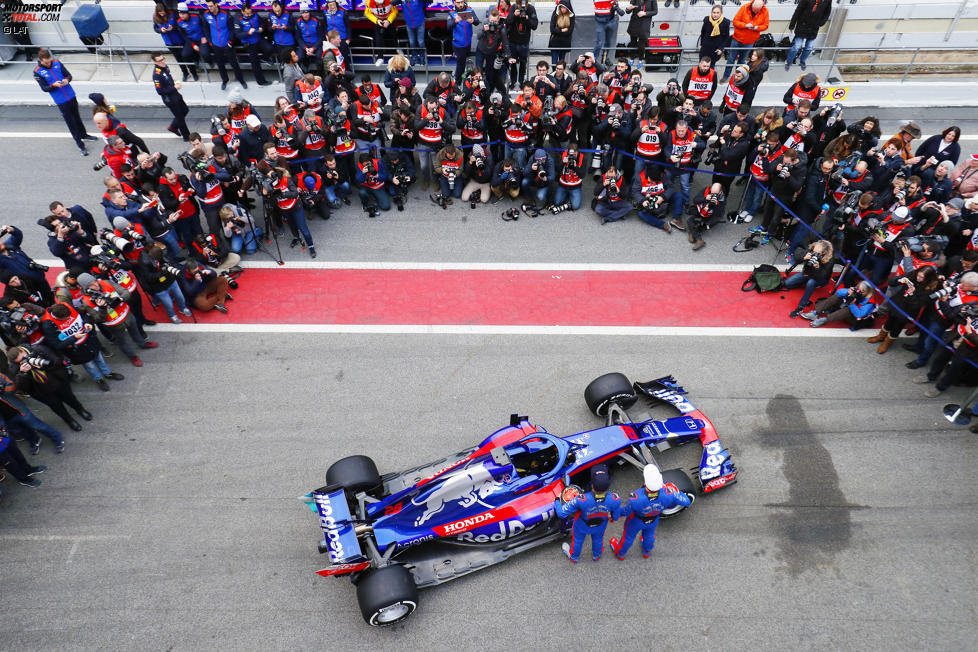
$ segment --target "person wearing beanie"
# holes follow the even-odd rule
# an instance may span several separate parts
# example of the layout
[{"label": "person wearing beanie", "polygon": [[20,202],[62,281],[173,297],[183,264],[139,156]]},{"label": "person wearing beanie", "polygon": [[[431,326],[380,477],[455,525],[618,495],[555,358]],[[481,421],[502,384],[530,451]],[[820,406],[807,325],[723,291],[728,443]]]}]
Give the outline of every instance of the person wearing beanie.
[{"label": "person wearing beanie", "polygon": [[801,100],[808,99],[811,105],[810,109],[813,114],[817,112],[820,102],[821,89],[819,85],[820,79],[813,73],[805,73],[797,79],[796,83],[787,90],[783,98],[786,105],[786,109],[783,113],[796,109]]},{"label": "person wearing beanie", "polygon": [[127,302],[130,298],[130,293],[120,285],[112,281],[97,279],[89,273],[83,273],[76,278],[82,293],[79,308],[93,324],[100,325],[112,335],[114,342],[135,367],[142,366],[142,361],[129,344],[129,338],[141,349],[153,349],[158,347],[158,343],[149,341],[140,331],[135,317]]},{"label": "person wearing beanie", "polygon": [[769,28],[770,16],[766,4],[766,0],[752,0],[743,4],[735,15],[732,21],[734,29],[728,52],[728,62],[721,83],[729,79],[734,67],[747,61],[751,48],[763,32]]},{"label": "person wearing beanie", "polygon": [[209,65],[213,60],[210,48],[209,37],[205,35],[205,30],[209,31],[209,27],[205,24],[197,12],[190,13],[188,6],[185,2],[180,2],[177,7],[177,16],[176,27],[183,41],[183,48],[179,60],[189,65],[195,82],[198,78],[197,66],[199,61],[204,61]]},{"label": "person wearing beanie", "polygon": [[537,148],[531,159],[527,161],[523,171],[522,189],[525,195],[531,202],[535,200],[538,205],[542,206],[546,205],[555,185],[555,166],[553,160],[549,157],[544,149]]},{"label": "person wearing beanie", "polygon": [[242,88],[239,86],[234,86],[229,92],[227,97],[228,107],[226,116],[232,132],[236,137],[246,126],[246,120],[249,115],[256,115],[260,120],[260,116],[250,103],[243,98]]},{"label": "person wearing beanie", "polygon": [[621,501],[617,494],[609,491],[610,479],[607,466],[603,463],[594,465],[590,470],[591,490],[565,499],[563,494],[553,503],[557,516],[564,519],[574,518],[571,526],[572,536],[571,543],[562,543],[562,550],[572,563],[577,563],[582,552],[585,540],[590,536],[593,560],[598,561],[603,553],[604,545],[604,534],[609,521],[618,519],[621,514]]},{"label": "person wearing beanie", "polygon": [[631,493],[622,503],[621,516],[626,518],[621,541],[611,537],[610,543],[617,559],[624,560],[631,546],[640,534],[642,542],[642,558],[649,558],[655,543],[655,534],[660,516],[664,511],[681,507],[688,507],[692,502],[693,496],[682,492],[673,484],[664,482],[660,471],[654,464],[647,464],[643,470],[643,487]]},{"label": "person wearing beanie", "polygon": [[742,106],[750,106],[756,90],[751,82],[749,74],[749,68],[745,65],[738,66],[726,87],[723,99],[723,112],[724,116],[735,112]]}]

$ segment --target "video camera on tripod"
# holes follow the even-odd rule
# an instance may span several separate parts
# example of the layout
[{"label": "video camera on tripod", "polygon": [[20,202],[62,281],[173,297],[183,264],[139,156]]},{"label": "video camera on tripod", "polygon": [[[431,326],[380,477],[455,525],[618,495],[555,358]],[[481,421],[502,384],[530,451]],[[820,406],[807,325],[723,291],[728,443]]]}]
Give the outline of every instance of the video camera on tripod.
[{"label": "video camera on tripod", "polygon": [[545,129],[551,129],[556,123],[556,116],[553,96],[548,95],[544,101],[540,118],[541,124]]},{"label": "video camera on tripod", "polygon": [[262,173],[258,168],[256,163],[250,163],[246,169],[255,184],[262,188],[267,194],[273,196],[279,192],[277,185],[280,180],[278,173],[273,169],[267,174]]},{"label": "video camera on tripod", "polygon": [[843,224],[850,220],[853,215],[858,213],[858,206],[859,200],[862,195],[862,191],[850,191],[845,195],[836,208],[833,214],[833,220],[838,224]]}]

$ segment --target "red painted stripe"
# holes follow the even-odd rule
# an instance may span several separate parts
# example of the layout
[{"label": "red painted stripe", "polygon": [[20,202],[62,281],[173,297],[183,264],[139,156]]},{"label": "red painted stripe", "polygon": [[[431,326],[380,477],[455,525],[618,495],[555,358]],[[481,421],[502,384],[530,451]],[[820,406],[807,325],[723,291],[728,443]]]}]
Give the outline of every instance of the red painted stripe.
[{"label": "red painted stripe", "polygon": [[[214,312],[197,316],[201,322],[263,324],[334,324],[513,325],[711,327],[808,327],[808,322],[787,317],[801,292],[763,294],[741,292],[746,272],[634,272],[564,271],[288,269],[250,269],[238,279],[242,286],[229,306],[229,316]],[[816,297],[826,295],[824,288]]]}]

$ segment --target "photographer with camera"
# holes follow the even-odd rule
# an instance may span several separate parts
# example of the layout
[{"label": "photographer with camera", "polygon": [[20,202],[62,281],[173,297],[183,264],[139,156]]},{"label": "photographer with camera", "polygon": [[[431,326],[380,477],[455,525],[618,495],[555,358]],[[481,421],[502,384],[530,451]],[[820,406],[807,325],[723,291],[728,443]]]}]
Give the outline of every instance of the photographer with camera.
[{"label": "photographer with camera", "polygon": [[359,152],[370,151],[379,156],[379,149],[384,143],[384,130],[383,126],[384,114],[378,102],[373,100],[366,93],[360,93],[349,114]]},{"label": "photographer with camera", "polygon": [[[945,339],[940,336],[951,326],[958,312],[963,305],[978,301],[978,272],[973,271],[973,263],[970,270],[966,265],[962,265],[962,272],[943,278],[943,286],[928,295],[928,301],[918,321],[924,326],[914,345],[904,344],[905,348],[918,354],[914,360],[905,364],[908,369],[917,369],[927,365],[934,352]],[[928,336],[928,331],[937,335],[937,337]]]},{"label": "photographer with camera", "polygon": [[[834,267],[834,246],[827,240],[817,240],[809,245],[807,251],[801,259],[802,270],[787,276],[784,283],[784,289],[789,290],[805,287],[796,307],[789,313],[789,317],[794,318],[802,314],[808,306],[812,295],[816,289],[823,287],[830,282]],[[790,266],[796,267],[793,261]]]},{"label": "photographer with camera", "polygon": [[695,145],[695,136],[683,120],[678,120],[674,128],[667,133],[663,142],[663,151],[666,161],[672,165],[665,169],[665,184],[667,189],[671,190],[676,179],[679,181],[679,193],[673,196],[673,226],[677,222],[690,199],[691,193],[691,180],[692,172],[684,167],[690,163]]},{"label": "photographer with camera", "polygon": [[510,105],[507,118],[503,122],[505,141],[505,157],[513,159],[520,168],[525,167],[526,162],[530,148],[535,146],[538,121],[530,111],[515,103]]},{"label": "photographer with camera", "polygon": [[172,323],[178,324],[182,322],[174,310],[174,305],[185,316],[193,316],[177,283],[177,277],[180,272],[179,268],[165,261],[163,255],[163,246],[155,242],[143,251],[138,260],[134,270],[141,286],[161,304]]},{"label": "photographer with camera", "polygon": [[[36,416],[19,396],[15,382],[4,373],[0,373],[0,437],[14,432],[16,438],[22,436],[30,443],[30,452],[33,456],[38,454],[41,446],[41,433],[54,444],[56,453],[63,453],[65,446],[64,436],[56,429]],[[0,455],[0,465],[4,464]]]},{"label": "photographer with camera", "polygon": [[37,283],[31,279],[23,279],[7,270],[0,270],[0,281],[4,286],[4,290],[2,296],[5,301],[15,300],[20,303],[29,303],[39,305],[42,309],[53,303],[46,300],[44,293]]},{"label": "photographer with camera", "polygon": [[461,176],[464,157],[463,152],[450,141],[436,155],[434,161],[434,172],[438,179],[440,194],[433,195],[433,200],[444,208],[444,204],[453,204],[452,198],[460,198],[462,194],[463,182]]},{"label": "photographer with camera", "polygon": [[92,420],[92,414],[82,405],[73,392],[62,358],[42,343],[28,346],[11,347],[6,351],[9,364],[9,375],[14,381],[18,392],[29,395],[47,406],[67,424],[73,431],[81,431],[82,427],[67,410],[66,404],[85,420]]},{"label": "photographer with camera", "polygon": [[639,218],[645,222],[666,232],[671,234],[672,228],[668,220],[667,212],[673,193],[667,191],[662,179],[664,170],[658,166],[647,166],[634,176],[631,188],[631,197]]},{"label": "photographer with camera", "polygon": [[[293,248],[302,244],[301,235],[311,257],[316,258],[316,253],[312,237],[308,228],[302,204],[299,200],[299,194],[289,170],[283,167],[278,167],[267,170],[261,191],[263,195],[274,199],[278,210],[279,217],[283,222],[287,222],[293,235],[293,239],[289,246]],[[210,256],[198,260],[222,269],[227,269],[237,265],[237,261],[228,265],[223,251],[217,251],[220,261],[215,264]],[[236,254],[229,254],[238,258]]]},{"label": "photographer with camera", "polygon": [[206,159],[203,150],[196,148],[190,152],[182,154],[178,157],[181,162],[190,173],[189,180],[196,197],[200,200],[208,227],[208,232],[217,233],[220,229],[219,210],[223,200],[223,191],[222,182],[232,181],[229,173],[211,160]]},{"label": "photographer with camera", "polygon": [[922,194],[926,202],[933,202],[936,204],[946,204],[951,197],[952,185],[949,175],[953,168],[953,164],[949,161],[942,161],[934,167],[926,169],[920,174],[921,182]]},{"label": "photographer with camera", "polygon": [[48,304],[53,303],[53,293],[44,276],[49,267],[39,264],[23,252],[20,248],[23,238],[23,232],[15,226],[3,225],[0,229],[0,273],[6,272],[18,276],[21,280],[34,286],[41,293]]},{"label": "photographer with camera", "polygon": [[751,142],[748,133],[748,126],[746,122],[738,122],[728,131],[724,131],[718,136],[712,137],[707,141],[708,145],[705,160],[706,165],[713,164],[715,173],[710,183],[720,183],[725,193],[729,192],[730,187],[734,180],[733,176],[721,176],[739,174],[744,160],[750,152]]},{"label": "photographer with camera", "polygon": [[636,158],[634,170],[636,175],[653,162],[660,162],[664,161],[663,145],[667,130],[665,123],[659,120],[659,111],[657,107],[651,107],[647,117],[638,122],[630,138],[634,144],[633,150],[637,158]]},{"label": "photographer with camera", "polygon": [[541,205],[546,205],[554,184],[555,176],[555,167],[553,161],[543,149],[536,149],[532,158],[524,165],[522,186],[524,193],[531,202],[535,201]]},{"label": "photographer with camera", "polygon": [[[153,188],[147,185],[143,187],[143,193],[153,204],[150,209],[142,214],[142,221],[143,231],[147,238],[164,244],[171,260],[179,260],[181,251],[180,243],[175,230],[171,226],[178,220],[179,215],[175,213],[167,213],[159,200],[159,196]],[[128,228],[132,229],[131,224]]]},{"label": "photographer with camera", "polygon": [[899,206],[874,229],[870,233],[870,238],[865,259],[862,266],[862,270],[870,275],[871,282],[878,287],[883,285],[893,266],[896,253],[895,243],[899,239],[914,236],[914,229],[910,222],[910,215],[908,209],[904,206]]},{"label": "photographer with camera", "polygon": [[483,70],[477,66],[468,70],[461,84],[460,88],[462,96],[462,104],[472,102],[477,110],[483,110],[490,102],[490,90],[487,86],[484,76]]},{"label": "photographer with camera", "polygon": [[801,317],[811,321],[811,327],[818,328],[830,322],[843,321],[849,325],[851,330],[856,330],[864,325],[864,321],[872,317],[875,306],[871,300],[875,290],[873,285],[866,281],[860,281],[858,286],[840,289],[830,296],[817,301],[812,311],[799,314]]},{"label": "photographer with camera", "polygon": [[611,165],[601,178],[601,183],[595,187],[595,198],[592,202],[592,208],[602,219],[601,225],[624,219],[633,208],[631,203],[623,193],[623,186],[624,178],[621,172]]},{"label": "photographer with camera", "polygon": [[499,162],[494,169],[490,189],[493,196],[490,200],[491,203],[497,203],[504,195],[508,195],[512,199],[517,198],[521,192],[522,174],[522,169],[512,158],[506,158]]},{"label": "photographer with camera", "polygon": [[724,91],[722,112],[725,116],[738,111],[741,106],[751,106],[753,101],[756,90],[749,76],[749,68],[745,65],[739,65],[729,81]]},{"label": "photographer with camera", "polygon": [[832,207],[831,193],[837,182],[833,178],[835,163],[834,159],[825,157],[818,160],[807,177],[802,191],[794,209],[800,222],[795,227],[787,244],[786,260],[790,266],[795,262],[794,253],[808,239],[811,232],[810,227],[829,240],[836,236],[839,223],[835,218],[835,212]]},{"label": "photographer with camera", "polygon": [[629,120],[629,116],[619,104],[611,104],[603,120],[595,124],[593,140],[595,148],[602,151],[602,167],[614,166],[622,170],[625,162],[625,153],[631,150],[631,142],[632,126]]},{"label": "photographer with camera", "polygon": [[677,107],[681,107],[686,99],[680,88],[677,78],[670,78],[664,88],[657,94],[656,99],[660,118],[668,124],[674,125],[675,121],[679,119],[676,111]]},{"label": "photographer with camera", "polygon": [[434,155],[451,136],[451,124],[447,119],[446,109],[438,104],[436,98],[428,97],[418,116],[414,125],[418,140],[418,148],[419,170],[422,190],[426,189],[433,178]]},{"label": "photographer with camera", "polygon": [[526,79],[530,40],[539,23],[535,7],[526,0],[512,0],[505,22],[509,43],[510,53],[509,57],[510,69],[510,90],[514,90],[520,81]]},{"label": "photographer with camera", "polygon": [[408,152],[403,152],[396,149],[389,149],[381,159],[389,172],[389,179],[387,190],[398,210],[403,211],[406,197],[411,185],[416,180],[416,172],[412,155]]},{"label": "photographer with camera", "polygon": [[[273,141],[269,128],[262,124],[260,118],[254,114],[249,114],[245,120],[245,127],[239,134],[239,141],[238,154],[242,160],[247,162],[256,161],[262,157],[264,144]],[[212,152],[212,156],[216,156],[216,150],[220,147],[227,156],[227,148],[217,144]]]},{"label": "photographer with camera", "polygon": [[263,235],[262,229],[255,225],[253,216],[243,207],[232,204],[224,204],[219,213],[223,226],[224,237],[229,244],[229,250],[234,253],[239,254],[243,251],[248,254],[252,254],[258,250],[260,239]]},{"label": "photographer with camera", "polygon": [[7,346],[15,345],[40,343],[44,341],[44,334],[41,328],[41,320],[45,314],[45,309],[33,301],[33,297],[22,292],[17,292],[18,287],[9,285],[0,299],[0,335]]},{"label": "photographer with camera", "polygon": [[44,335],[44,342],[59,355],[68,359],[72,365],[82,365],[101,390],[106,392],[110,390],[107,380],[124,380],[123,374],[112,372],[105,360],[100,343],[92,325],[86,321],[78,311],[68,303],[56,303],[46,310],[41,322],[41,329]]},{"label": "photographer with camera", "polygon": [[327,138],[327,132],[322,119],[312,109],[306,109],[297,129],[293,130],[297,142],[301,144],[303,149],[302,154],[303,159],[308,159],[301,165],[308,171],[318,171],[321,166],[321,156],[326,152]]},{"label": "photographer with camera", "polygon": [[[114,230],[112,236],[124,240],[118,246],[130,261],[138,257],[140,250],[145,246],[148,239],[142,222],[145,215],[154,209],[153,202],[147,198],[142,204],[129,198],[120,191],[116,190],[110,192],[111,207],[106,209],[106,213],[109,218]],[[90,261],[85,261],[83,266],[88,266]]]},{"label": "photographer with camera", "polygon": [[794,205],[795,199],[799,194],[807,176],[806,171],[796,150],[789,149],[768,163],[770,176],[769,187],[772,199],[766,203],[762,224],[750,228],[749,231],[760,235],[760,245],[769,242],[775,227],[787,222],[790,217],[784,218],[786,209],[790,211]]},{"label": "photographer with camera", "polygon": [[178,175],[171,167],[163,168],[163,173],[157,186],[160,200],[165,210],[171,214],[178,214],[177,220],[171,224],[182,242],[189,242],[196,233],[202,232],[199,216],[200,210],[194,195],[194,191],[186,175]]},{"label": "photographer with camera", "polygon": [[878,193],[885,190],[892,182],[899,172],[903,169],[905,164],[903,159],[900,155],[898,147],[894,143],[889,143],[880,151],[870,150],[867,154],[869,168],[874,180],[872,189]]},{"label": "photographer with camera", "polygon": [[900,310],[888,310],[888,318],[879,332],[866,340],[871,343],[878,343],[877,354],[884,354],[911,319],[917,317],[921,310],[930,303],[929,296],[940,287],[936,266],[925,265],[911,270],[906,274],[899,274],[890,279],[887,294],[889,301],[885,306],[889,307],[890,302]]},{"label": "photographer with camera", "polygon": [[159,347],[158,343],[149,341],[140,331],[137,322],[128,305],[130,295],[124,288],[110,281],[97,279],[89,273],[78,275],[77,282],[82,291],[82,296],[79,308],[86,316],[90,323],[103,325],[113,335],[113,341],[135,367],[142,366],[142,361],[127,341],[127,337],[141,349],[153,349]]},{"label": "photographer with camera", "polygon": [[461,145],[463,148],[476,144],[483,144],[487,142],[487,130],[484,113],[483,109],[477,108],[475,102],[470,100],[465,103],[456,120],[456,126],[460,134]]},{"label": "photographer with camera", "polygon": [[564,210],[579,210],[582,203],[582,194],[584,157],[576,144],[570,144],[567,149],[560,154],[559,175],[553,203],[554,205],[553,212],[560,212]]},{"label": "photographer with camera", "polygon": [[475,65],[485,72],[487,88],[505,94],[506,88],[506,72],[504,68],[507,66],[510,50],[509,38],[498,8],[493,7],[489,12],[486,20],[478,34],[475,57]]},{"label": "photographer with camera", "polygon": [[[692,246],[692,250],[696,251],[704,247],[703,233],[712,226],[723,213],[726,197],[720,184],[716,183],[707,187],[702,194],[698,194],[689,205],[688,214],[685,227],[675,218],[671,221],[671,226],[687,231],[687,237]],[[674,197],[673,206],[678,205]]]},{"label": "photographer with camera", "polygon": [[311,216],[317,215],[325,221],[331,217],[330,209],[323,187],[322,177],[314,172],[300,172],[296,177],[296,184],[300,199],[307,214]]},{"label": "photographer with camera", "polygon": [[358,156],[357,165],[356,182],[359,187],[358,193],[364,210],[368,213],[368,217],[373,218],[379,215],[379,211],[390,211],[392,200],[385,188],[389,177],[386,169],[380,159],[374,158],[369,154],[364,153]]},{"label": "photographer with camera", "polygon": [[[337,158],[327,153],[324,157],[324,164],[322,176],[324,186],[323,189],[331,208],[336,209],[343,204],[350,205],[351,179],[344,166],[339,165]],[[347,158],[353,158],[351,153]]]},{"label": "photographer with camera", "polygon": [[226,301],[232,298],[228,292],[229,282],[227,277],[204,265],[200,265],[194,260],[189,260],[183,266],[181,272],[178,276],[178,282],[187,302],[200,311],[205,312],[216,310],[223,314],[227,314]]},{"label": "photographer with camera", "polygon": [[555,98],[558,93],[558,87],[556,81],[549,72],[550,64],[542,59],[536,65],[536,75],[527,81],[531,83],[533,90],[533,94],[544,101],[548,98]]},{"label": "photographer with camera", "polygon": [[[212,158],[214,163],[225,170],[231,179],[221,183],[224,203],[240,203],[251,208],[252,200],[247,194],[254,181],[240,158],[228,152],[223,145],[215,145],[212,151]],[[259,158],[249,161],[249,165],[259,161],[264,152],[264,142],[259,151]]]},{"label": "photographer with camera", "polygon": [[744,208],[737,217],[738,221],[749,222],[758,214],[764,206],[767,195],[765,189],[770,183],[772,163],[780,157],[780,140],[777,132],[770,131],[766,138],[746,160],[751,161],[749,168],[751,177],[744,196],[743,204]]},{"label": "photographer with camera", "polygon": [[[133,272],[133,265],[124,259],[121,254],[106,246],[97,245],[91,248],[92,260],[92,266],[89,272],[97,278],[110,281],[120,286],[129,293],[128,304],[135,318],[140,335],[146,337],[145,326],[155,326],[157,322],[147,319],[144,314],[142,299],[139,287]],[[80,293],[81,289],[77,282],[77,273],[75,277],[75,288]],[[69,288],[69,300],[75,299],[71,296],[71,288]]]},{"label": "photographer with camera", "polygon": [[[907,364],[907,368],[917,368],[927,363],[927,358],[934,349],[939,349],[932,359],[927,373],[913,377],[913,383],[922,384],[937,381],[934,387],[927,390],[925,396],[932,398],[937,396],[959,381],[963,372],[967,370],[971,363],[978,362],[978,341],[973,322],[977,312],[974,304],[978,301],[978,273],[972,271],[961,275],[956,281],[946,282],[943,290],[930,294],[929,298],[936,299],[936,317],[950,328],[943,339],[953,350],[939,346],[937,341],[920,346],[921,340],[933,340],[922,331],[917,348],[921,353],[916,360]],[[931,332],[940,332],[930,328]]]},{"label": "photographer with camera", "polygon": [[135,163],[131,152],[119,136],[113,136],[108,137],[101,156],[97,162],[93,165],[93,170],[98,171],[108,166],[113,175],[118,179],[122,179],[122,165],[127,164],[131,166]]},{"label": "photographer with camera", "polygon": [[55,216],[51,215],[39,222],[47,225],[49,229],[47,244],[49,251],[55,256],[62,260],[67,269],[75,265],[88,266],[90,259],[89,249],[95,242],[94,234],[88,233],[79,222],[72,220],[63,220]]},{"label": "photographer with camera", "polygon": [[493,173],[493,163],[489,153],[483,145],[475,144],[471,148],[464,165],[462,176],[467,180],[461,194],[462,200],[469,202],[473,209],[478,202],[489,202],[492,195],[490,189]]}]

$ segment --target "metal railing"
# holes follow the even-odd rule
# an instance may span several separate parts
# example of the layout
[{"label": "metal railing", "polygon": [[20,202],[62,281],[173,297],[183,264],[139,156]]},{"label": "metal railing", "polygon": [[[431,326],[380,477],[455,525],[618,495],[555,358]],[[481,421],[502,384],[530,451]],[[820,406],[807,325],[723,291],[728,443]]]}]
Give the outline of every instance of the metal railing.
[{"label": "metal railing", "polygon": [[[978,46],[965,48],[917,47],[903,49],[893,48],[876,49],[870,48],[816,47],[807,62],[807,67],[819,71],[823,81],[832,78],[834,73],[841,75],[850,74],[883,75],[903,82],[916,75],[925,75],[932,78],[942,75],[960,75],[972,73],[978,78]],[[133,60],[132,55],[145,55],[154,51],[168,52],[163,44],[134,47],[115,42],[100,45],[60,46],[51,49],[57,55],[88,53],[94,55],[96,66],[127,66],[135,83],[142,81],[135,68],[144,63]],[[667,73],[675,76],[698,63],[699,48],[683,48],[662,54],[663,61],[644,64],[645,71]],[[427,74],[454,68],[455,60],[448,41],[436,38],[426,40],[427,62],[414,70]],[[386,60],[395,53],[410,55],[408,44],[399,42],[394,46],[378,47],[367,45],[350,48],[359,70],[384,70],[372,62],[379,53]],[[773,55],[777,53],[787,54],[789,47],[765,48],[772,66],[777,64]],[[531,49],[529,56],[549,59],[550,49]],[[32,61],[5,60],[3,65],[37,65]],[[623,44],[619,44],[615,54],[623,56],[631,51]],[[207,81],[211,81],[209,74],[214,65],[204,65],[203,69]],[[41,46],[22,46],[21,49],[37,51]],[[274,65],[276,72],[281,81],[281,65]],[[720,59],[717,63],[718,68],[725,66],[727,61]],[[247,61],[239,50],[239,58],[246,67]],[[148,60],[144,65],[153,65]]]}]

